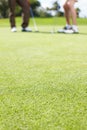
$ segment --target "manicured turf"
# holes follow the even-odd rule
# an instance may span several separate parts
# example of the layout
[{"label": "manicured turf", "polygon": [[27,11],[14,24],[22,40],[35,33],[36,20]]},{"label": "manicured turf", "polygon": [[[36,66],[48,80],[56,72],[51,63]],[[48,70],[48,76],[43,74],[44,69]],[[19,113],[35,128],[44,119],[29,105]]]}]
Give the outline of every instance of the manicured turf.
[{"label": "manicured turf", "polygon": [[[80,34],[68,35],[55,33],[53,34],[49,33],[53,27],[53,19],[36,19],[40,33],[31,32],[33,33],[22,33],[19,26],[20,22],[20,19],[17,19],[18,23],[18,33],[11,33],[10,30],[8,19],[5,20],[0,20],[1,23],[0,28],[0,130],[87,130],[87,24],[82,25],[81,20],[82,19],[78,19],[79,24],[79,28]],[[55,31],[63,26],[64,19],[61,18],[60,23],[55,25]],[[32,29],[34,30],[32,22],[31,24]],[[85,24],[87,21],[83,19]]]}]

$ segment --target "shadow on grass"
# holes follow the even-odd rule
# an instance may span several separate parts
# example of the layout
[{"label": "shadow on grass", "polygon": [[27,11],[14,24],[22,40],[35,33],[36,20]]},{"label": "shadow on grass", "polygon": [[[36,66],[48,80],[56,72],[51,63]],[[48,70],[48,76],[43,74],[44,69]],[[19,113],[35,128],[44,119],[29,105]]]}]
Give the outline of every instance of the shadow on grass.
[{"label": "shadow on grass", "polygon": [[[36,32],[34,31],[31,33],[37,33],[50,34],[63,34],[68,35],[72,35],[72,34],[61,33],[55,32],[50,32],[44,31],[40,31]],[[83,35],[87,35],[87,33],[81,32],[79,33],[73,33],[73,35]]]},{"label": "shadow on grass", "polygon": [[[72,35],[72,34],[67,33],[69,34],[64,33],[54,32],[48,31],[50,32],[46,31],[33,31],[31,32],[21,32],[24,33],[32,33],[41,34],[39,33],[46,34],[59,34],[57,35],[63,34],[68,35]],[[87,33],[81,32],[77,33],[73,33],[73,35],[83,35],[87,35]]]}]

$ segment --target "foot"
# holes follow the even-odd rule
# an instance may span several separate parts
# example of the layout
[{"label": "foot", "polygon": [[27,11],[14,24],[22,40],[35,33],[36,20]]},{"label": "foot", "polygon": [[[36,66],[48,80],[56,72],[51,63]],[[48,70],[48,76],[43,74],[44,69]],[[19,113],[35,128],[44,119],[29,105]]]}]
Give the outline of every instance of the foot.
[{"label": "foot", "polygon": [[17,32],[17,31],[16,27],[12,27],[11,30],[11,32]]},{"label": "foot", "polygon": [[70,26],[65,26],[65,27],[57,31],[59,33],[63,33],[68,30],[72,29],[72,27]]},{"label": "foot", "polygon": [[79,34],[78,29],[72,29],[74,28],[66,30],[65,29],[64,33],[69,34],[78,34],[78,32]]},{"label": "foot", "polygon": [[22,32],[32,32],[32,29],[28,27],[24,27],[26,28],[22,28]]}]

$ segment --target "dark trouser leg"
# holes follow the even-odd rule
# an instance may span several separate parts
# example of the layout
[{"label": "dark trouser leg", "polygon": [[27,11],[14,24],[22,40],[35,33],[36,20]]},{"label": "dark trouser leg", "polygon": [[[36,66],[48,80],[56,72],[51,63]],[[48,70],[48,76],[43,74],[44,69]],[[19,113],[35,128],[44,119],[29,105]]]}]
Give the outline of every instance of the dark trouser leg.
[{"label": "dark trouser leg", "polygon": [[11,27],[15,27],[16,26],[15,23],[15,12],[16,0],[8,0],[9,4],[10,12],[9,16],[10,18]]},{"label": "dark trouser leg", "polygon": [[30,15],[29,10],[30,6],[28,0],[17,0],[17,3],[22,7],[23,13],[23,20],[22,27],[24,28],[28,26],[29,22]]}]

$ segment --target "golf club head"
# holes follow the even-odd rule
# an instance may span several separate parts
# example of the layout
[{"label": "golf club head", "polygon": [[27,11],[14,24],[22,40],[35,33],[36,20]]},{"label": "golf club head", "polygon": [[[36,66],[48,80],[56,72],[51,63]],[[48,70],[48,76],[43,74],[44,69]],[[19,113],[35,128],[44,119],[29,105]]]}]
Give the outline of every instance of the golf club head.
[{"label": "golf club head", "polygon": [[55,33],[53,32],[55,31],[50,31],[51,34]]},{"label": "golf club head", "polygon": [[55,30],[53,29],[49,32],[52,34],[56,33],[55,32]]},{"label": "golf club head", "polygon": [[35,32],[39,32],[39,30],[35,30]]}]

